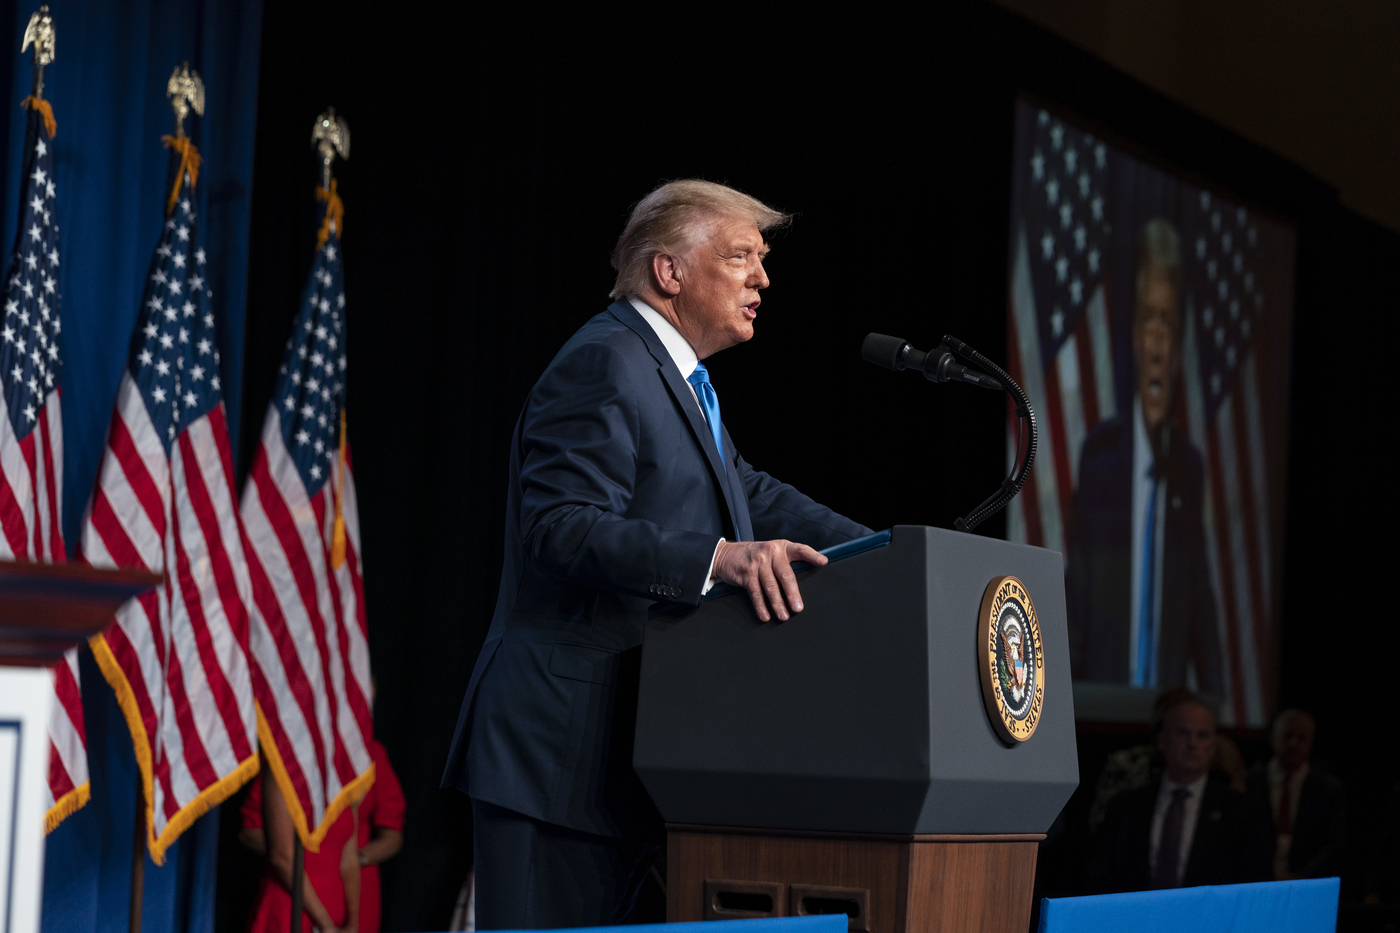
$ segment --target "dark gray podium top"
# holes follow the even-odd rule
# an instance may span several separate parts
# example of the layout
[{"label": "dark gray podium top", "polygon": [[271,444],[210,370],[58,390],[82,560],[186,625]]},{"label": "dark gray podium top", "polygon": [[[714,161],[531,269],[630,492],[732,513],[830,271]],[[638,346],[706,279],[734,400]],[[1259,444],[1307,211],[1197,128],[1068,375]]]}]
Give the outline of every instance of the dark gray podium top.
[{"label": "dark gray podium top", "polygon": [[[802,830],[893,833],[1035,833],[1047,831],[1078,783],[1061,556],[1056,552],[920,525],[895,527],[889,543],[799,575],[806,609],[787,623],[759,623],[746,593],[737,593],[649,622],[645,635],[633,765],[667,822]],[[1008,574],[1021,578],[1035,604],[1043,638],[1045,695],[1041,721],[1029,740],[1009,747],[992,729],[979,680],[978,616],[990,580]]]}]

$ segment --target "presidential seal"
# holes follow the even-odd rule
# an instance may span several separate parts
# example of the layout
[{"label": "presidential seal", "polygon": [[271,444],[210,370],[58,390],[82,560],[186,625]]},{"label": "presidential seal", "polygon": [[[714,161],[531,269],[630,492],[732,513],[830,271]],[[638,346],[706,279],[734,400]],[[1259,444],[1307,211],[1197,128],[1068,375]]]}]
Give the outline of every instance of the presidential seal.
[{"label": "presidential seal", "polygon": [[1040,720],[1044,696],[1044,663],[1041,636],[1035,609],[1023,583],[1013,575],[992,579],[985,592],[979,619],[978,665],[987,712],[996,731],[1004,741],[1012,744],[1025,741],[1033,735]]}]

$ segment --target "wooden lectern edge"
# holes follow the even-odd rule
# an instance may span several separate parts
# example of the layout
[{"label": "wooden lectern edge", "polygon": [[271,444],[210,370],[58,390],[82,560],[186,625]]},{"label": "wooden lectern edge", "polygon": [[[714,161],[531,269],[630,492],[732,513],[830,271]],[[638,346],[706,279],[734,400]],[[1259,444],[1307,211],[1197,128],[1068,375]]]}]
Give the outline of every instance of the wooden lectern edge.
[{"label": "wooden lectern edge", "polygon": [[959,843],[1040,842],[1046,838],[1046,833],[1000,834],[921,834],[853,832],[722,826],[703,824],[666,823],[667,833],[691,833],[717,835],[744,835],[805,838],[838,838],[855,841],[904,842],[919,843]]},{"label": "wooden lectern edge", "polygon": [[59,662],[64,652],[104,629],[120,606],[129,599],[164,583],[165,575],[141,569],[101,569],[82,564],[47,564],[24,561],[0,561],[0,666],[50,667]]}]

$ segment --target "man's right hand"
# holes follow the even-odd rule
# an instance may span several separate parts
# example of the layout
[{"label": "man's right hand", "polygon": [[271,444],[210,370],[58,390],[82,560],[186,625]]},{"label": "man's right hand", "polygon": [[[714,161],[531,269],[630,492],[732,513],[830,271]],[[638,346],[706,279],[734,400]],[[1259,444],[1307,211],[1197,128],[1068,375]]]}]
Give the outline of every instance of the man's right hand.
[{"label": "man's right hand", "polygon": [[795,575],[790,566],[793,561],[805,561],[815,566],[823,566],[829,561],[826,557],[807,545],[779,539],[767,541],[721,542],[715,557],[713,574],[716,578],[749,591],[758,619],[767,623],[774,614],[780,621],[788,621],[790,613],[802,612],[803,606]]}]

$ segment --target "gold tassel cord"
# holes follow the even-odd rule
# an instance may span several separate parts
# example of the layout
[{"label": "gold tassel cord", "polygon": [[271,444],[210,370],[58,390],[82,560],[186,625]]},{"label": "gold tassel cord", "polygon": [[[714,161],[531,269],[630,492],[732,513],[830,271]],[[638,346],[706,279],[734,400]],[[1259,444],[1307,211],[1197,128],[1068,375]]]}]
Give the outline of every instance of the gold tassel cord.
[{"label": "gold tassel cord", "polygon": [[316,200],[327,202],[326,212],[318,233],[317,246],[318,250],[323,247],[332,233],[339,237],[343,236],[343,216],[344,210],[343,203],[337,192],[337,179],[331,178],[329,190],[320,187],[316,187]]},{"label": "gold tassel cord", "polygon": [[346,413],[343,407],[340,413],[340,438],[335,491],[335,516],[333,525],[331,555],[331,567],[338,570],[346,561],[346,533],[343,512],[344,486],[344,470],[347,443],[346,436]]},{"label": "gold tassel cord", "polygon": [[56,121],[50,102],[32,95],[22,99],[21,106],[27,109],[36,109],[42,116],[45,128],[50,139],[56,137]]},{"label": "gold tassel cord", "polygon": [[180,154],[181,160],[174,184],[167,202],[167,217],[172,213],[177,202],[183,179],[188,173],[191,189],[195,186],[202,158],[197,149],[188,137],[164,135],[162,139],[163,146],[173,149]]}]

